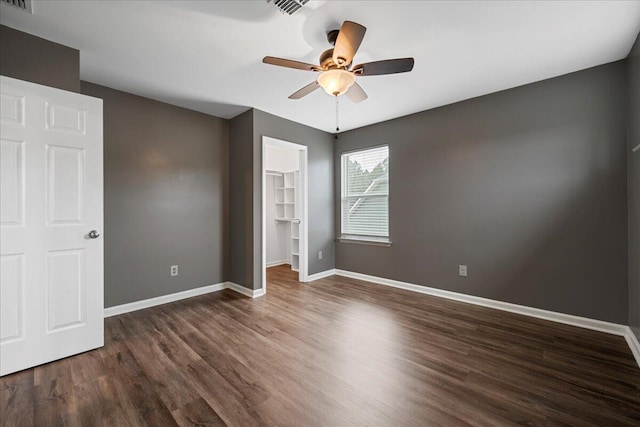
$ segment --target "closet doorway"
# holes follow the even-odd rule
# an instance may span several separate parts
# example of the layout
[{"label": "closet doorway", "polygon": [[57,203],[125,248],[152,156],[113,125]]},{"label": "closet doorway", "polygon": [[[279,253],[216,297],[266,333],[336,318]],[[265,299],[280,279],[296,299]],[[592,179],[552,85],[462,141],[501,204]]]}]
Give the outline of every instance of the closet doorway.
[{"label": "closet doorway", "polygon": [[298,272],[298,281],[306,283],[308,271],[308,207],[307,146],[263,136],[262,143],[262,275],[263,291],[267,291],[266,269],[278,265],[289,265],[292,271]]}]

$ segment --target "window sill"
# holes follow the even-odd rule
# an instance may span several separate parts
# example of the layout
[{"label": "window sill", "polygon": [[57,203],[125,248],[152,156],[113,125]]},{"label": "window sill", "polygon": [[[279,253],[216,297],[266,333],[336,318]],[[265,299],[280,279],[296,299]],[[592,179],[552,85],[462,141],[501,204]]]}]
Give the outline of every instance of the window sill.
[{"label": "window sill", "polygon": [[337,239],[341,243],[357,244],[379,246],[386,247],[390,247],[392,243],[388,238],[380,238],[364,236],[342,236]]}]

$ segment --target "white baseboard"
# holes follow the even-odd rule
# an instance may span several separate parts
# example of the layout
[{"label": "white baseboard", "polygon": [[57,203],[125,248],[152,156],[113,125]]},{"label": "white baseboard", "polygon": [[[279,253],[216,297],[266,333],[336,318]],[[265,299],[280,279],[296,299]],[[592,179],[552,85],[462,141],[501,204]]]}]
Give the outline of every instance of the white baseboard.
[{"label": "white baseboard", "polygon": [[224,282],[218,284],[210,285],[166,295],[110,307],[104,309],[104,316],[105,318],[139,310],[156,306],[189,298],[223,290],[228,289],[252,298],[256,298],[265,295],[264,289],[252,290],[231,282]]},{"label": "white baseboard", "polygon": [[282,260],[278,261],[266,262],[266,268],[274,267],[276,266],[288,264],[291,263],[287,260]]},{"label": "white baseboard", "polygon": [[307,282],[311,282],[317,280],[331,276],[336,274],[336,270],[335,269],[332,269],[314,274],[307,277]]},{"label": "white baseboard", "polygon": [[[636,361],[640,367],[640,344],[637,338],[629,326],[561,313],[459,293],[405,282],[337,269],[332,269],[308,276],[308,282],[335,275],[366,281],[371,283],[383,285],[482,306],[547,320],[621,336],[625,338]],[[228,289],[251,298],[257,298],[265,295],[264,288],[252,290],[232,282],[225,282],[211,285],[116,306],[105,308],[104,313],[105,318],[197,296]]]},{"label": "white baseboard", "polygon": [[640,367],[640,343],[638,339],[630,327],[627,327],[627,333],[625,334],[625,338],[633,354],[635,359]]},{"label": "white baseboard", "polygon": [[104,318],[109,317],[130,312],[152,307],[188,298],[222,290],[227,288],[227,282],[197,288],[175,293],[152,298],[133,302],[116,306],[110,307],[104,309]]},{"label": "white baseboard", "polygon": [[640,346],[634,334],[628,326],[604,321],[556,312],[521,305],[489,299],[420,285],[367,275],[365,274],[336,269],[334,274],[342,276],[361,280],[373,283],[412,291],[416,292],[463,302],[510,312],[556,322],[625,337],[638,364],[640,367]]},{"label": "white baseboard", "polygon": [[243,295],[247,296],[251,298],[256,298],[265,295],[264,287],[256,290],[252,290],[245,287],[232,282],[226,282],[227,288]]}]

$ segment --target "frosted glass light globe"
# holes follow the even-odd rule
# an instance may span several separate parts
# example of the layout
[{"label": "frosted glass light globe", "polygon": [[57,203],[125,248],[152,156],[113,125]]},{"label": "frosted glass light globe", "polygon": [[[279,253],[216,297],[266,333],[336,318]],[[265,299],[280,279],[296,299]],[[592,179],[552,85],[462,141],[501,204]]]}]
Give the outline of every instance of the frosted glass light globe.
[{"label": "frosted glass light globe", "polygon": [[324,89],[326,93],[332,96],[339,96],[347,92],[348,89],[352,86],[355,81],[355,77],[352,73],[345,70],[337,69],[333,69],[322,72],[318,77],[316,82]]}]

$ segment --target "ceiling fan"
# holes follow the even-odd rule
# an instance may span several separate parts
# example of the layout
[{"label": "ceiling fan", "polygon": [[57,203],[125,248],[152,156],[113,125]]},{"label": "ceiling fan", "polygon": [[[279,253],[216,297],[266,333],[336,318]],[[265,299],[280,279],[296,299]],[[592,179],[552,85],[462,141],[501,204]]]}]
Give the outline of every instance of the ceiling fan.
[{"label": "ceiling fan", "polygon": [[345,94],[352,101],[357,103],[367,99],[367,95],[359,84],[355,81],[357,76],[372,76],[407,72],[411,71],[414,65],[414,58],[403,58],[377,61],[356,65],[351,67],[353,59],[365,35],[366,27],[351,21],[345,21],[340,29],[330,31],[327,35],[327,39],[334,47],[323,52],[319,59],[320,65],[309,64],[297,61],[268,56],[264,57],[263,62],[268,64],[320,73],[315,81],[290,95],[288,99],[299,99],[309,94],[320,87],[328,94],[336,97]]}]

